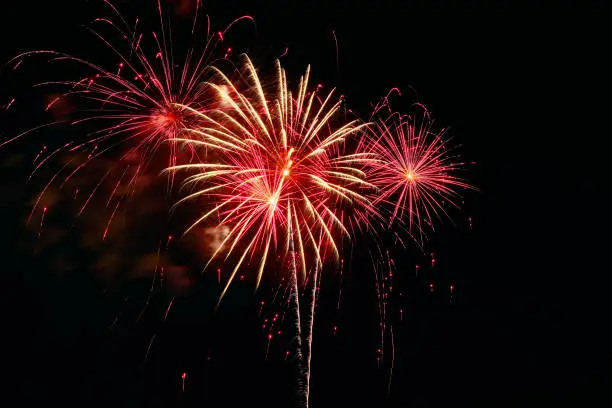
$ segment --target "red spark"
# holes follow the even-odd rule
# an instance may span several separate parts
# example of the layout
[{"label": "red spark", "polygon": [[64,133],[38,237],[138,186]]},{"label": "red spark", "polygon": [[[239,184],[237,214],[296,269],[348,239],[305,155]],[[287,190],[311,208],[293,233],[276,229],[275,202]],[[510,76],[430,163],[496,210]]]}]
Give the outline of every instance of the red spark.
[{"label": "red spark", "polygon": [[8,111],[13,103],[15,102],[15,98],[12,98],[5,107],[5,110]]},{"label": "red spark", "polygon": [[41,218],[39,229],[39,231],[37,235],[37,239],[41,239],[40,238],[42,232],[45,215],[47,211],[47,207],[45,206],[42,213]]}]

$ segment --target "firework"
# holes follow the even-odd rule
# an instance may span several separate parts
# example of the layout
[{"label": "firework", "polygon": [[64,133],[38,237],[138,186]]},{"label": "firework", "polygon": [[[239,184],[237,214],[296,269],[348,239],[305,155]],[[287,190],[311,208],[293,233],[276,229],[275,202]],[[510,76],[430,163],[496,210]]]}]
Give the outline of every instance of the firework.
[{"label": "firework", "polygon": [[386,119],[378,120],[376,126],[371,127],[371,136],[369,149],[376,154],[377,160],[371,162],[370,180],[378,189],[373,203],[384,211],[388,225],[395,222],[405,227],[413,237],[422,243],[427,228],[433,228],[434,218],[448,217],[447,205],[458,207],[457,200],[460,196],[460,190],[474,189],[456,173],[465,168],[466,164],[446,146],[448,142],[443,139],[444,131],[435,132],[433,128],[434,123],[426,109],[421,107],[420,112],[407,115],[393,113]]},{"label": "firework", "polygon": [[[189,170],[197,172],[185,180],[185,187],[195,187],[195,191],[178,202],[204,197],[211,207],[185,231],[207,221],[229,226],[230,231],[220,247],[227,248],[226,259],[236,251],[239,255],[222,296],[245,259],[258,258],[259,266],[257,279],[259,283],[270,252],[284,246],[287,253],[295,239],[295,254],[304,275],[312,259],[316,265],[321,265],[327,253],[337,258],[339,254],[338,236],[350,237],[350,226],[368,222],[367,212],[375,210],[362,192],[374,187],[364,179],[363,167],[373,156],[366,152],[343,154],[345,141],[366,126],[355,120],[337,126],[335,121],[341,102],[332,91],[319,98],[316,88],[310,90],[308,81],[309,68],[300,80],[296,95],[290,91],[285,72],[277,61],[277,85],[265,88],[250,60],[246,58],[248,91],[241,93],[229,78],[218,70],[218,84],[210,84],[226,102],[227,108],[214,110],[206,113],[196,112],[202,127],[187,130],[191,136],[182,141],[196,149],[200,147],[210,150],[207,161],[173,166],[168,171]],[[342,219],[349,208],[356,209],[350,222]],[[220,256],[217,250],[210,259]]]},{"label": "firework", "polygon": [[[362,169],[373,156],[366,152],[344,153],[348,139],[358,134],[366,125],[356,120],[338,124],[341,98],[335,97],[333,90],[326,95],[318,95],[319,87],[309,88],[309,68],[300,80],[296,95],[290,91],[285,72],[277,61],[277,84],[265,87],[251,61],[246,57],[247,92],[241,92],[232,80],[219,71],[217,84],[211,84],[225,102],[224,108],[205,113],[196,113],[202,126],[188,131],[193,134],[184,141],[195,149],[201,147],[210,151],[205,161],[171,167],[169,171],[190,170],[197,172],[186,179],[185,186],[196,189],[179,202],[203,197],[210,206],[186,231],[205,221],[228,226],[230,231],[219,248],[227,248],[225,259],[237,252],[237,260],[220,297],[220,302],[243,262],[258,258],[257,286],[260,281],[270,254],[283,248],[288,257],[290,285],[289,305],[295,329],[296,360],[300,374],[298,378],[298,397],[301,405],[308,407],[312,334],[315,297],[313,292],[304,332],[301,327],[298,278],[298,264],[305,280],[308,269],[315,268],[314,292],[319,271],[327,257],[338,259],[341,248],[340,237],[350,237],[352,227],[369,222],[368,213],[375,210],[363,192],[374,187],[364,179],[365,173]],[[221,254],[218,250],[211,256],[211,261]]]},{"label": "firework", "polygon": [[[116,174],[119,179],[110,199],[120,191],[132,191],[140,176],[151,163],[155,154],[164,144],[171,147],[163,150],[164,167],[175,165],[177,158],[176,144],[167,144],[166,141],[176,138],[180,130],[190,125],[191,115],[186,108],[197,111],[210,109],[215,101],[203,83],[211,62],[222,42],[224,33],[237,21],[251,18],[247,16],[235,20],[223,31],[212,33],[208,22],[204,41],[196,42],[204,45],[190,47],[181,63],[175,60],[170,28],[164,25],[161,4],[158,0],[160,23],[159,33],[144,34],[138,30],[139,19],[132,26],[109,1],[105,0],[110,16],[95,19],[87,30],[115,57],[114,63],[103,66],[90,61],[56,51],[44,50],[27,52],[14,58],[11,62],[16,67],[29,57],[45,57],[53,64],[70,63],[70,67],[62,66],[61,72],[73,72],[75,68],[84,68],[86,72],[80,78],[48,81],[36,85],[36,87],[59,87],[62,91],[52,94],[46,108],[48,112],[61,105],[68,106],[68,101],[76,102],[67,119],[59,120],[48,125],[68,124],[72,126],[80,125],[87,130],[87,123],[91,123],[90,131],[84,130],[79,137],[55,149],[42,148],[45,154],[41,156],[35,171],[53,156],[68,152],[72,158],[41,192],[35,206],[36,207],[52,181],[62,180],[62,186],[95,159],[110,158],[113,163],[112,168],[84,199],[79,214],[84,210],[105,179],[110,181]],[[204,35],[197,21],[200,15],[198,2],[191,32],[194,43]],[[37,129],[31,129],[1,144],[6,144]]]}]

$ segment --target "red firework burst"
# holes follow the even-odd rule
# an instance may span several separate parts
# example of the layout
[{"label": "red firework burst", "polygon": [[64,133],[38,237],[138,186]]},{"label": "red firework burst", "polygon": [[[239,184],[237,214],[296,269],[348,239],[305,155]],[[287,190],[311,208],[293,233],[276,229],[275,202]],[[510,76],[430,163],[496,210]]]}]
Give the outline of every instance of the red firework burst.
[{"label": "red firework burst", "polygon": [[[253,18],[245,16],[235,20],[223,31],[212,33],[207,20],[205,39],[188,49],[181,64],[176,61],[159,1],[160,31],[146,35],[138,30],[138,18],[131,26],[111,3],[105,0],[110,16],[96,18],[88,29],[99,42],[117,58],[110,67],[56,51],[44,50],[27,52],[14,58],[11,62],[17,67],[28,57],[48,57],[53,64],[68,62],[85,68],[86,74],[76,79],[46,81],[35,86],[59,87],[64,89],[55,95],[46,106],[46,111],[69,99],[75,101],[76,110],[69,112],[68,120],[60,120],[44,126],[63,124],[78,125],[94,122],[95,128],[56,149],[44,149],[37,159],[36,171],[53,156],[67,151],[72,157],[42,190],[33,211],[49,186],[56,179],[62,180],[62,186],[94,160],[112,152],[119,153],[119,159],[113,158],[115,165],[103,178],[108,179],[110,174],[121,174],[118,184],[127,183],[127,191],[132,191],[144,170],[149,166],[154,155],[165,142],[174,139],[183,128],[191,126],[192,111],[203,111],[214,107],[215,99],[204,83],[212,59],[223,40],[223,35],[236,21]],[[165,167],[175,165],[177,158],[176,144],[169,143],[169,151],[164,150]],[[202,37],[197,20],[200,15],[198,2],[191,33],[193,40]],[[85,199],[79,214],[83,211],[101,184],[101,181]],[[41,127],[27,131],[1,144],[1,147]],[[130,176],[124,178],[128,167]]]}]

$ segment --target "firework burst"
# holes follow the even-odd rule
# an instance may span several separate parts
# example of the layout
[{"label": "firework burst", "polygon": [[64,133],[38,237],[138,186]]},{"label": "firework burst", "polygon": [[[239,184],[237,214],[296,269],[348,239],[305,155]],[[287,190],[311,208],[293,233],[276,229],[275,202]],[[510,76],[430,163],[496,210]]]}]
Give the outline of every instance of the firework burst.
[{"label": "firework burst", "polygon": [[370,128],[370,137],[368,149],[376,155],[377,160],[370,162],[372,166],[369,180],[377,187],[377,194],[372,203],[385,211],[388,224],[396,222],[405,227],[413,237],[422,243],[426,229],[433,228],[434,218],[448,217],[447,206],[457,207],[461,189],[475,189],[456,174],[467,165],[446,146],[448,142],[443,139],[445,131],[435,132],[433,128],[434,123],[427,110],[419,104],[420,112],[407,115],[393,113],[386,119],[377,121],[376,125]]},{"label": "firework burst", "polygon": [[[170,167],[170,171],[191,170],[197,173],[187,178],[185,186],[197,188],[179,202],[203,196],[211,206],[187,231],[206,220],[229,226],[230,230],[221,247],[226,248],[226,259],[234,252],[241,253],[224,290],[222,297],[243,262],[257,255],[259,264],[257,279],[258,284],[270,253],[274,248],[284,247],[287,252],[295,244],[295,250],[304,276],[310,259],[320,266],[328,252],[338,258],[339,251],[338,236],[350,236],[349,224],[343,215],[347,208],[359,208],[351,225],[369,221],[364,214],[374,208],[361,192],[372,187],[364,178],[363,165],[372,159],[370,153],[343,154],[344,143],[365,126],[357,121],[336,125],[341,99],[334,97],[334,90],[319,98],[317,88],[309,89],[309,68],[301,79],[295,95],[290,91],[285,72],[277,61],[277,85],[265,88],[252,62],[246,57],[247,92],[241,93],[229,78],[219,71],[217,84],[210,84],[225,100],[227,108],[197,114],[203,126],[187,131],[190,136],[184,141],[195,149],[199,147],[214,150],[207,156],[215,159]],[[212,258],[219,256],[218,250]]]},{"label": "firework burst", "polygon": [[[102,66],[93,62],[57,51],[43,50],[27,52],[14,58],[10,63],[18,67],[26,59],[32,57],[44,57],[54,64],[70,62],[73,67],[82,67],[87,72],[77,79],[57,80],[40,83],[35,87],[59,87],[62,92],[54,94],[46,106],[48,112],[68,100],[78,101],[78,108],[71,112],[68,120],[59,120],[45,126],[65,124],[85,126],[92,122],[93,131],[85,130],[80,136],[56,149],[44,148],[35,171],[53,156],[67,152],[73,157],[42,191],[37,201],[37,206],[52,181],[62,180],[62,186],[95,159],[106,157],[114,161],[112,168],[85,198],[79,214],[85,209],[104,179],[112,179],[114,175],[121,175],[113,194],[119,191],[132,191],[140,176],[151,163],[156,153],[164,144],[171,147],[163,150],[164,167],[176,164],[178,152],[175,144],[164,143],[177,137],[180,130],[191,125],[193,111],[203,111],[214,107],[215,100],[210,90],[203,84],[214,56],[218,53],[224,34],[237,21],[253,18],[246,16],[235,20],[223,31],[211,33],[208,20],[204,40],[189,48],[180,64],[175,60],[170,27],[165,26],[160,0],[158,6],[160,21],[159,33],[144,34],[138,30],[139,19],[132,26],[109,1],[104,0],[111,14],[107,17],[95,18],[88,30],[116,59],[112,66]],[[193,42],[204,36],[197,21],[201,15],[198,1],[191,32]],[[1,144],[2,146],[39,128],[25,132]],[[225,56],[232,51],[228,47]],[[125,183],[127,188],[119,189]]]}]

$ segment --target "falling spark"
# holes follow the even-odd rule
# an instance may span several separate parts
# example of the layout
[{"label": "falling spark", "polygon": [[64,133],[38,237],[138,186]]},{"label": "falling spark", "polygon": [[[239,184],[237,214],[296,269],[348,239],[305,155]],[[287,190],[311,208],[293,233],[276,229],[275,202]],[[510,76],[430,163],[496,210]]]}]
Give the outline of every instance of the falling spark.
[{"label": "falling spark", "polygon": [[337,36],[336,35],[335,30],[332,30],[332,34],[334,38],[335,46],[336,58],[337,74],[338,76],[340,71],[339,62],[339,53]]},{"label": "falling spark", "polygon": [[152,345],[156,337],[156,333],[155,335],[154,333],[149,342],[146,353],[144,358],[143,363],[145,366],[148,359]]},{"label": "falling spark", "polygon": [[288,47],[285,47],[285,48],[284,52],[280,55],[279,55],[277,59],[279,59],[287,55],[288,53]]},{"label": "falling spark", "polygon": [[37,235],[37,240],[41,238],[40,237],[42,232],[44,220],[45,215],[47,211],[47,207],[45,206],[42,213],[41,218],[39,229],[39,231]]},{"label": "falling spark", "polygon": [[0,108],[4,108],[5,111],[8,111],[12,105],[15,102],[15,98],[12,98],[8,103],[2,106],[0,106]]},{"label": "falling spark", "polygon": [[166,320],[173,305],[175,298],[174,296],[173,296],[169,303],[167,308],[165,312],[163,320],[166,321]]}]

